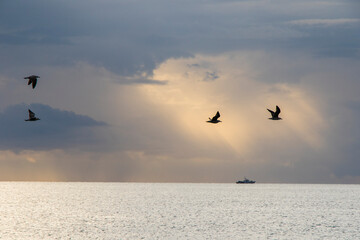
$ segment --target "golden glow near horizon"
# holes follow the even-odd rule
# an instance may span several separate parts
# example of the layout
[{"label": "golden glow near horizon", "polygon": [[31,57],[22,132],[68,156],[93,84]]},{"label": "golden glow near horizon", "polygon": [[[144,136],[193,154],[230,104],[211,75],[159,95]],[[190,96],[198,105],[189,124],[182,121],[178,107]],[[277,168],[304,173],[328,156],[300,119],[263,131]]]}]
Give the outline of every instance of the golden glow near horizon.
[{"label": "golden glow near horizon", "polygon": [[[299,86],[288,84],[268,83],[257,81],[251,77],[257,74],[241,64],[244,60],[240,52],[232,55],[211,56],[197,55],[192,58],[169,59],[158,67],[154,72],[153,78],[157,80],[168,81],[167,85],[161,87],[149,85],[142,86],[150,101],[162,108],[175,122],[175,127],[185,134],[189,140],[194,141],[198,144],[209,144],[229,146],[235,152],[242,155],[251,154],[253,144],[257,144],[257,140],[263,138],[267,139],[282,138],[286,139],[289,134],[295,134],[310,146],[314,148],[320,148],[325,140],[320,136],[325,127],[322,119],[311,96],[306,95]],[[266,108],[274,109],[277,104],[282,108],[281,116],[285,119],[279,122],[268,121],[269,114]],[[215,114],[219,109],[222,122],[215,125],[206,123],[207,118]],[[209,73],[214,73],[218,75],[216,79],[206,79]]]},{"label": "golden glow near horizon", "polygon": [[26,181],[66,181],[66,179],[56,167],[56,165],[53,165],[50,159],[62,151],[58,150],[50,151],[40,151],[26,150],[16,153],[9,151],[0,151],[0,163],[2,163],[1,176],[1,180],[14,181],[19,181],[17,180]]}]

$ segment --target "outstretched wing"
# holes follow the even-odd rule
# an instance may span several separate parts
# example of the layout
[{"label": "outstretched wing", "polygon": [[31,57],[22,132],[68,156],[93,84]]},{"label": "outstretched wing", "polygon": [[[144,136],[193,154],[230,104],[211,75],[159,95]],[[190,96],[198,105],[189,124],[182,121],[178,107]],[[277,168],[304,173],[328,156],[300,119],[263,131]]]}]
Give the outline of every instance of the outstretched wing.
[{"label": "outstretched wing", "polygon": [[217,118],[221,117],[220,116],[220,114],[218,110],[215,116]]},{"label": "outstretched wing", "polygon": [[274,111],[273,111],[269,109],[266,109],[271,113],[272,117],[274,117],[274,113],[275,115]]},{"label": "outstretched wing", "polygon": [[29,109],[28,108],[29,113],[29,117],[30,119],[35,117],[35,113],[34,113]]},{"label": "outstretched wing", "polygon": [[277,106],[276,105],[276,110],[275,115],[278,116],[279,115],[281,111],[279,107]]},{"label": "outstretched wing", "polygon": [[[37,83],[37,78],[34,78],[32,81],[32,88],[34,89]],[[30,80],[29,81],[30,83]]]},{"label": "outstretched wing", "polygon": [[31,78],[27,78],[30,80],[28,80],[28,84],[29,86],[32,82],[32,79]]},{"label": "outstretched wing", "polygon": [[212,119],[212,121],[217,121],[217,120],[220,116],[220,114],[218,110],[216,114]]}]

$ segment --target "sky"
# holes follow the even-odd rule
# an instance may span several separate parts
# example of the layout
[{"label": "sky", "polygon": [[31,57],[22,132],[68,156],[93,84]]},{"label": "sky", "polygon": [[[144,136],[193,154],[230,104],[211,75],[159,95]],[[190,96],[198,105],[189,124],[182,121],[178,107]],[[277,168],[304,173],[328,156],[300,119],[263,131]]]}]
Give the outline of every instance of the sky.
[{"label": "sky", "polygon": [[[194,0],[149,0],[80,0],[76,1],[15,0],[0,2],[0,181],[87,181],[232,183],[245,177],[264,183],[345,183],[360,184],[360,4],[357,0]],[[281,108],[280,121],[271,121],[267,108],[274,110],[277,104]],[[33,74],[40,76],[36,88],[32,89],[24,78]],[[42,120],[34,122],[25,122],[29,108]],[[205,122],[220,111],[222,123],[215,124]]]}]

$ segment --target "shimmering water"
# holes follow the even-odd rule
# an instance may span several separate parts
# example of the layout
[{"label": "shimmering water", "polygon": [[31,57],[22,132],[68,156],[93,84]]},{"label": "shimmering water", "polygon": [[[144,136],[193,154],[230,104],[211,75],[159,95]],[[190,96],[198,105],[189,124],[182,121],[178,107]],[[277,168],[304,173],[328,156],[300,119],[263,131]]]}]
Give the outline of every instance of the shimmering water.
[{"label": "shimmering water", "polygon": [[243,185],[229,184],[159,184],[133,183],[46,183],[24,182],[0,182],[0,239],[360,239],[360,185],[310,185],[264,184]]}]

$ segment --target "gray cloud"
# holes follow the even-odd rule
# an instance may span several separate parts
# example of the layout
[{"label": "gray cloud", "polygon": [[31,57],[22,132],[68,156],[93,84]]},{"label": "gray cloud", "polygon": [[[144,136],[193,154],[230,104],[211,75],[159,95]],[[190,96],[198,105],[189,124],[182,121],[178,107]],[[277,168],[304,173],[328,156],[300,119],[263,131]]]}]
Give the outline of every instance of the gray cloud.
[{"label": "gray cloud", "polygon": [[342,18],[340,19],[306,19],[296,20],[290,21],[291,24],[300,25],[314,25],[319,26],[328,27],[336,25],[344,25],[358,23],[360,22],[360,19],[346,19]]},{"label": "gray cloud", "polygon": [[[43,104],[32,104],[30,105],[20,104],[7,107],[0,115],[0,132],[1,130],[0,147],[1,150],[12,150],[16,151],[25,149],[40,150],[59,149],[76,147],[98,144],[100,140],[95,137],[93,130],[94,127],[107,126],[104,122],[96,121],[86,116],[76,114],[72,112],[55,109]],[[32,110],[40,120],[35,122],[26,122],[23,120],[28,118],[28,108]]]},{"label": "gray cloud", "polygon": [[218,74],[215,72],[206,72],[206,76],[204,77],[203,81],[207,82],[208,81],[214,81],[219,78]]},{"label": "gray cloud", "polygon": [[160,85],[164,85],[168,83],[168,81],[162,81],[150,79],[149,77],[141,76],[133,76],[131,77],[123,77],[118,80],[120,81],[116,81],[114,82],[118,82],[122,84],[149,84]]},{"label": "gray cloud", "polygon": [[339,177],[354,176],[359,176],[360,168],[360,118],[360,101],[349,100],[344,102],[340,101],[333,105],[333,112],[329,115],[329,119],[333,122],[333,129],[328,135],[329,140],[332,147],[329,151],[329,158],[327,163],[335,175]]},{"label": "gray cloud", "polygon": [[215,54],[226,51],[246,49],[285,49],[290,52],[294,49],[302,49],[326,56],[344,56],[359,57],[357,50],[360,46],[358,25],[351,27],[336,26],[330,31],[313,26],[305,26],[286,23],[307,20],[299,20],[299,12],[303,12],[307,19],[333,19],[338,22],[342,19],[351,19],[359,17],[348,12],[353,3],[349,2],[334,5],[311,1],[304,1],[300,4],[283,1],[276,3],[267,3],[263,1],[193,1],[179,2],[156,0],[149,2],[115,1],[103,1],[100,9],[97,1],[74,1],[51,2],[36,0],[30,3],[26,1],[4,1],[0,10],[0,44],[5,47],[0,57],[3,64],[1,70],[17,72],[19,65],[70,65],[78,61],[83,61],[106,68],[118,74],[130,76],[145,70],[149,75],[157,64],[171,57],[190,56],[196,53],[206,53]]}]

